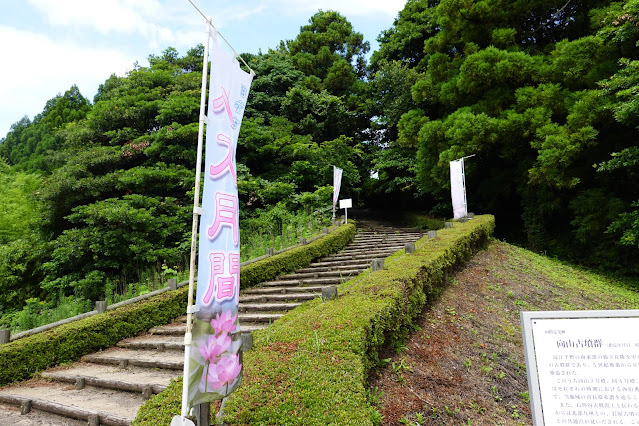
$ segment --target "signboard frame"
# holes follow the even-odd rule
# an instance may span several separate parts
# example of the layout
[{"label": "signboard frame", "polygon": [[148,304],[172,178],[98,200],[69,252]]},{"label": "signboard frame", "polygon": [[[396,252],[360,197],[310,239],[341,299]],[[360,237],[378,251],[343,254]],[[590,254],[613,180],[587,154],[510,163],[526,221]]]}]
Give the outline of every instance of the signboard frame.
[{"label": "signboard frame", "polygon": [[536,347],[533,335],[533,321],[537,320],[558,319],[572,319],[576,320],[585,319],[635,318],[639,318],[639,310],[594,310],[590,311],[521,311],[520,316],[522,328],[529,392],[530,401],[533,423],[534,426],[544,425],[544,421],[542,401],[542,391],[539,379],[539,370],[537,364],[537,351],[541,349]]}]

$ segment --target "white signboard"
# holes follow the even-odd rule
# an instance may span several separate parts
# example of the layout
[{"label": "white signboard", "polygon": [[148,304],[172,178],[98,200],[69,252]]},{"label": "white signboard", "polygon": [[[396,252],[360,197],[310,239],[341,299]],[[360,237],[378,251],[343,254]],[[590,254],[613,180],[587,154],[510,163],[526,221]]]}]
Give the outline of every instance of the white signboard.
[{"label": "white signboard", "polygon": [[339,200],[339,205],[340,209],[351,208],[352,208],[352,199],[341,199],[343,200]]},{"label": "white signboard", "polygon": [[639,425],[639,311],[569,311],[547,312],[522,312],[521,317],[534,425],[586,424],[591,425]]}]

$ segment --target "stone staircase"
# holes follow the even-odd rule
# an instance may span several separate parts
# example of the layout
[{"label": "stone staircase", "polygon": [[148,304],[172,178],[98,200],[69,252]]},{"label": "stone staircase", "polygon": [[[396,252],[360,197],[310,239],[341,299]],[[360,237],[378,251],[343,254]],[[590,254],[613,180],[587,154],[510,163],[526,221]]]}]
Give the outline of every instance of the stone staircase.
[{"label": "stone staircase", "polygon": [[[0,425],[129,425],[146,399],[164,390],[172,379],[182,375],[183,363],[183,340],[186,316],[173,323],[151,329],[147,334],[123,340],[114,347],[83,357],[81,361],[70,365],[56,367],[41,373],[40,377],[0,389]],[[243,332],[264,328],[305,301],[321,296],[323,288],[339,285],[370,267],[373,259],[386,257],[423,236],[421,231],[375,225],[360,228],[349,246],[342,251],[294,272],[263,283],[258,287],[242,291],[239,302],[239,320]]]}]

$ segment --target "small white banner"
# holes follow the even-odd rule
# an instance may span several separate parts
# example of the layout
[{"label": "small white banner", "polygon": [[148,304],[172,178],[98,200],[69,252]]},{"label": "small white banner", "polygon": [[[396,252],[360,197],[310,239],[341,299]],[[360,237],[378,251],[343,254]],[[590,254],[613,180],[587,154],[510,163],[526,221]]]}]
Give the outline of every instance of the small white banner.
[{"label": "small white banner", "polygon": [[458,160],[452,161],[450,163],[451,196],[453,209],[454,219],[458,219],[467,216],[466,192],[465,188],[464,165],[464,158]]},{"label": "small white banner", "polygon": [[343,170],[338,168],[334,166],[333,187],[334,187],[333,200],[333,210],[335,210],[335,207],[337,203],[340,191],[342,176]]}]

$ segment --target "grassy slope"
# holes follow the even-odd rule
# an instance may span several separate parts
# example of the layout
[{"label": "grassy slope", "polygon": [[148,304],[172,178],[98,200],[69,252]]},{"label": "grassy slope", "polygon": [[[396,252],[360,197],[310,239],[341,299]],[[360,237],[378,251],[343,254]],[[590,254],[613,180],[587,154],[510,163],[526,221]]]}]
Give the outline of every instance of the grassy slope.
[{"label": "grassy slope", "polygon": [[421,329],[413,334],[399,350],[387,349],[384,364],[371,373],[369,380],[371,392],[383,417],[382,424],[443,424],[504,425],[531,424],[524,356],[519,314],[521,310],[573,310],[634,309],[639,307],[639,293],[632,290],[629,284],[576,268],[499,241],[493,241],[488,249],[477,254],[455,276],[439,299],[425,309],[418,324]]}]

